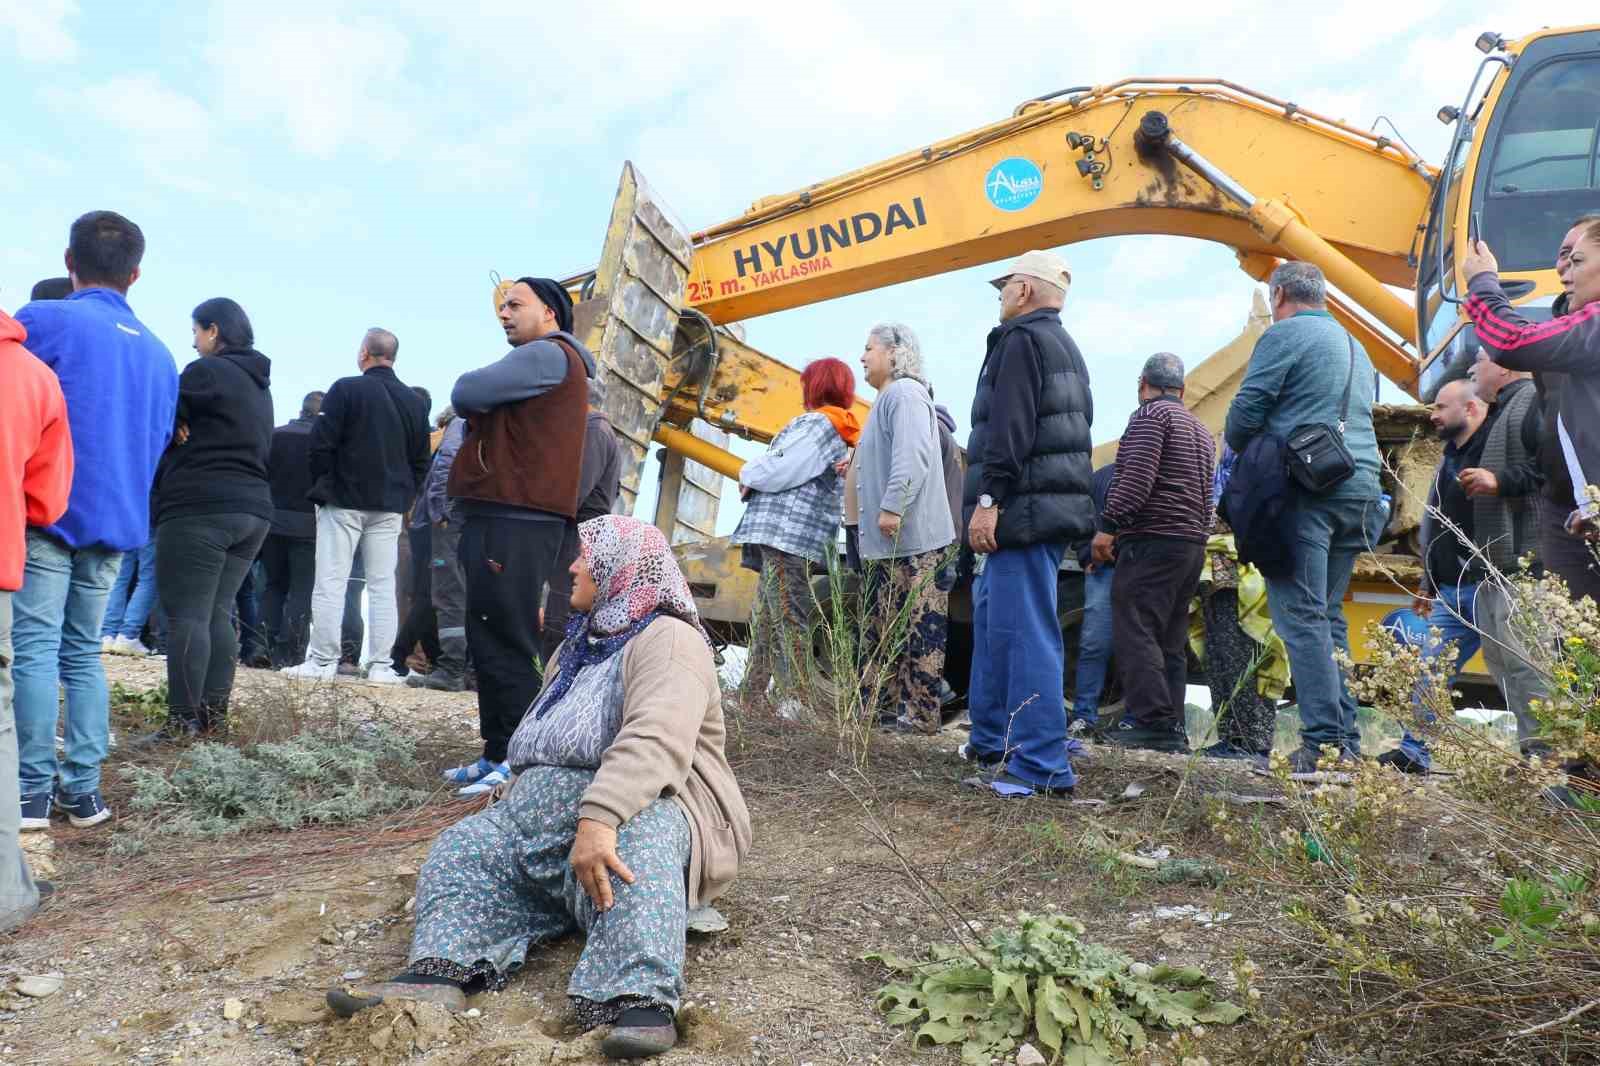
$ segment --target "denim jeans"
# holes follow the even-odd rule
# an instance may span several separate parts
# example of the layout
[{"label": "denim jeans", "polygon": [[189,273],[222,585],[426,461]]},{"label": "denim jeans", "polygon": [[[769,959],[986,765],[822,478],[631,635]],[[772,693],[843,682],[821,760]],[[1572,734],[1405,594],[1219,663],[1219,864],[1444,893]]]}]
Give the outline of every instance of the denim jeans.
[{"label": "denim jeans", "polygon": [[[15,658],[13,667],[21,794],[32,795],[49,792],[58,780],[62,794],[76,795],[99,790],[101,764],[107,752],[109,729],[108,688],[100,656],[100,630],[106,601],[119,569],[122,553],[99,548],[72,550],[35,529],[28,530],[24,587],[13,596]],[[65,754],[58,764],[54,741],[62,686],[66,694]]]},{"label": "denim jeans", "polygon": [[[1465,664],[1481,647],[1477,609],[1479,585],[1474,583],[1443,588],[1438,591],[1433,609],[1426,618],[1429,636],[1421,651],[1425,660],[1436,660],[1452,642],[1457,649],[1454,669],[1450,678],[1451,685],[1458,678]],[[1407,730],[1402,739],[1399,749],[1414,761],[1425,767],[1431,766],[1431,757],[1425,742]],[[1436,712],[1423,707],[1420,692],[1414,700],[1414,712],[1426,725],[1434,720]],[[1431,631],[1437,629],[1439,634],[1436,640]]]},{"label": "denim jeans", "polygon": [[19,845],[20,809],[17,768],[17,743],[12,704],[12,592],[0,589],[0,932],[7,932],[21,924],[38,906],[38,891]]},{"label": "denim jeans", "polygon": [[1111,587],[1115,572],[1114,567],[1101,565],[1083,575],[1084,605],[1080,629],[1072,718],[1093,725],[1099,721],[1098,710],[1113,649]]},{"label": "denim jeans", "polygon": [[1374,542],[1379,518],[1377,501],[1360,498],[1301,497],[1292,533],[1295,541],[1293,570],[1285,577],[1267,578],[1270,612],[1274,628],[1286,645],[1301,719],[1302,746],[1314,751],[1327,744],[1349,755],[1360,755],[1360,737],[1356,722],[1356,706],[1333,655],[1336,648],[1349,652],[1347,625],[1342,606],[1356,556]]},{"label": "denim jeans", "polygon": [[1077,779],[1068,757],[1063,682],[1063,645],[1057,613],[1057,575],[1066,545],[1040,544],[992,553],[974,587],[974,646],[969,693],[972,751],[979,756],[1005,756],[1009,773],[1038,787],[1072,787]]},{"label": "denim jeans", "polygon": [[101,637],[122,637],[130,640],[138,638],[156,602],[155,559],[155,544],[153,536],[144,547],[124,553],[116,581],[110,592],[101,629]]}]

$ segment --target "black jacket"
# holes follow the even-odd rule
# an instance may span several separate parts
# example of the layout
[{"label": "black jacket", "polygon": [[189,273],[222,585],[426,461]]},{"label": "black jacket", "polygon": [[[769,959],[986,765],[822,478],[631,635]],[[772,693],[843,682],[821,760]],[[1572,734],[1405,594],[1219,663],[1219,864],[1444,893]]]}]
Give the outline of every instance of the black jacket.
[{"label": "black jacket", "polygon": [[1287,577],[1294,569],[1294,538],[1285,534],[1295,527],[1299,489],[1288,478],[1285,441],[1274,433],[1262,432],[1253,436],[1237,458],[1220,502],[1219,512],[1234,531],[1237,552],[1241,562],[1254,564],[1263,576],[1270,578]]},{"label": "black jacket", "polygon": [[1490,424],[1486,420],[1464,445],[1458,446],[1452,441],[1446,442],[1440,464],[1429,492],[1427,512],[1422,523],[1422,539],[1425,586],[1432,591],[1474,584],[1486,575],[1481,555],[1475,547],[1463,542],[1461,536],[1433,517],[1435,510],[1471,541],[1476,541],[1474,503],[1460,484],[1459,477],[1463,470],[1479,467]]},{"label": "black jacket", "polygon": [[[1093,503],[1095,520],[1097,524],[1105,506],[1110,487],[1115,475],[1116,463],[1113,461],[1094,471],[1091,482],[1091,498]],[[1077,557],[1080,565],[1086,569],[1092,563],[1092,538],[1079,544],[1077,548]]]},{"label": "black jacket", "polygon": [[268,475],[274,509],[271,534],[302,540],[314,540],[316,534],[314,506],[309,497],[312,485],[309,461],[309,453],[314,417],[299,417],[276,429],[273,434],[268,464]]},{"label": "black jacket", "polygon": [[616,434],[606,415],[591,408],[587,417],[580,477],[579,499],[576,520],[579,523],[611,513],[619,492],[622,461],[622,450]]},{"label": "black jacket", "polygon": [[181,444],[175,434],[158,467],[152,499],[153,517],[157,523],[176,517],[211,514],[249,514],[270,520],[274,511],[266,475],[273,425],[273,403],[270,391],[270,359],[251,349],[195,358],[180,374],[176,424],[188,429],[188,439]]},{"label": "black jacket", "polygon": [[[1544,498],[1556,505],[1555,510],[1563,517],[1574,508],[1574,488],[1559,440],[1557,417],[1560,410],[1561,396],[1566,379],[1566,374],[1551,372],[1534,372],[1534,380],[1537,388],[1541,421],[1537,455],[1537,462]],[[1564,292],[1557,296],[1552,306],[1552,319],[1564,317],[1568,312],[1569,296]]]},{"label": "black jacket", "polygon": [[311,498],[314,502],[354,510],[405,513],[423,483],[429,464],[429,429],[424,401],[396,377],[392,366],[373,366],[361,375],[341,378],[328,391],[310,437],[309,470],[314,484]]},{"label": "black jacket", "polygon": [[1001,507],[996,540],[1002,549],[1044,543],[1069,543],[1093,535],[1094,511],[1090,495],[1093,406],[1087,370],[1080,352],[1060,323],[1059,310],[1041,309],[1017,317],[991,330],[974,400],[963,506],[963,534],[980,495],[990,493]]}]

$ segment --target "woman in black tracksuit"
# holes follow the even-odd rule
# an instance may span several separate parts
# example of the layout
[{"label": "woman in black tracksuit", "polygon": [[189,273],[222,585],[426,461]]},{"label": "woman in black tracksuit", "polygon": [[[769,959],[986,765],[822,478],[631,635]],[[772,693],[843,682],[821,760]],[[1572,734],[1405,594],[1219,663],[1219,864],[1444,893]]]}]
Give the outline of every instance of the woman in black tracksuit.
[{"label": "woman in black tracksuit", "polygon": [[157,544],[156,581],[167,623],[169,717],[164,736],[181,739],[224,729],[239,647],[231,618],[235,596],[269,529],[274,507],[266,471],[275,419],[269,385],[270,361],[253,348],[253,331],[243,309],[231,299],[207,299],[193,311],[194,348],[201,355],[180,374],[175,433],[157,471],[153,500]]}]

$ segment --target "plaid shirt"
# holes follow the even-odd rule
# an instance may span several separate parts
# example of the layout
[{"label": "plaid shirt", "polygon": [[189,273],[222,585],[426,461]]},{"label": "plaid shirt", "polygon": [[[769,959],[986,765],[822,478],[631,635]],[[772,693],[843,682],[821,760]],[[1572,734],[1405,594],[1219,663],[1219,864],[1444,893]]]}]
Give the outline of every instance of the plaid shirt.
[{"label": "plaid shirt", "polygon": [[[753,487],[743,515],[732,537],[733,544],[769,546],[814,562],[822,562],[824,545],[836,538],[843,507],[842,479],[833,469],[846,456],[847,448],[826,415],[809,412],[789,422],[772,441],[768,454],[748,464],[740,481]],[[764,483],[774,485],[773,491],[764,491],[754,486]]]}]

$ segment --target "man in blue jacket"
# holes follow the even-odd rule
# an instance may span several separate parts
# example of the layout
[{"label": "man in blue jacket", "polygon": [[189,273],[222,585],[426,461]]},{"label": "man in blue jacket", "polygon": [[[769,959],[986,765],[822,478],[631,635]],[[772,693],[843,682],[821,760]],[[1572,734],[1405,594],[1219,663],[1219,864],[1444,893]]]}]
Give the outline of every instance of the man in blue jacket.
[{"label": "man in blue jacket", "polygon": [[1344,761],[1361,754],[1355,706],[1333,654],[1336,648],[1350,650],[1342,603],[1357,555],[1375,544],[1379,530],[1379,458],[1372,416],[1376,382],[1368,356],[1326,309],[1326,280],[1314,264],[1291,262],[1280,265],[1268,281],[1274,324],[1259,337],[1225,422],[1225,442],[1241,455],[1254,438],[1267,433],[1287,440],[1297,427],[1318,423],[1337,424],[1346,385],[1350,401],[1342,429],[1344,442],[1355,461],[1355,473],[1323,495],[1299,494],[1292,531],[1291,564],[1282,576],[1266,576],[1273,628],[1286,644],[1300,709],[1302,747],[1290,756],[1291,777],[1315,776],[1321,747],[1332,747]]},{"label": "man in blue jacket", "polygon": [[[173,431],[177,397],[177,369],[170,351],[131,311],[125,293],[138,278],[145,242],[140,227],[114,212],[96,210],[73,222],[65,260],[74,291],[66,299],[29,302],[15,316],[28,329],[30,350],[56,373],[65,396],[77,463],[67,512],[55,525],[28,528],[24,583],[14,600],[15,682],[23,831],[47,829],[53,804],[59,802],[74,827],[93,826],[111,817],[100,796],[100,767],[109,746],[109,702],[98,633],[123,552],[141,548],[149,538],[150,491],[157,465]],[[65,753],[58,765],[54,743],[59,685],[66,689]]]}]

